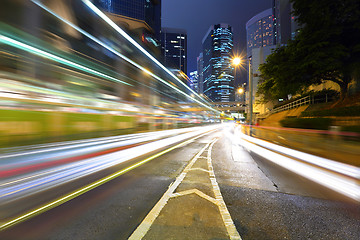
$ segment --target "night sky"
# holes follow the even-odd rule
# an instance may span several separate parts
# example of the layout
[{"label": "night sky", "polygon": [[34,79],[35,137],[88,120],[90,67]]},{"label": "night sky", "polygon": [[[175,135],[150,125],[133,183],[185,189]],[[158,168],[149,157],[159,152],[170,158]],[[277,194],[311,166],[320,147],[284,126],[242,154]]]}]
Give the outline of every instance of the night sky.
[{"label": "night sky", "polygon": [[[188,38],[188,73],[197,69],[196,58],[202,50],[202,40],[211,24],[227,23],[232,26],[234,35],[234,51],[246,57],[246,22],[252,18],[255,15],[271,7],[271,0],[162,0],[162,27],[181,28],[187,30]],[[243,82],[246,77],[246,71],[242,70],[240,75],[237,71],[238,81]]]}]

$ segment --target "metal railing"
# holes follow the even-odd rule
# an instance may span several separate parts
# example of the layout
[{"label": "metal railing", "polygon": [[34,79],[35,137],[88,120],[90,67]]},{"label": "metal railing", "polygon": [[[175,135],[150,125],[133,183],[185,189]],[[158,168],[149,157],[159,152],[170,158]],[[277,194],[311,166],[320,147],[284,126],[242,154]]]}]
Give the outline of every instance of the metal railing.
[{"label": "metal railing", "polygon": [[275,108],[270,112],[275,113],[282,111],[288,110],[299,107],[304,105],[308,105],[312,103],[312,98],[309,94],[309,96],[304,97],[289,103]]},{"label": "metal railing", "polygon": [[275,108],[270,111],[271,113],[275,113],[283,111],[288,110],[299,107],[305,105],[315,104],[320,103],[325,103],[329,102],[334,101],[334,96],[330,96],[327,94],[324,95],[326,96],[319,96],[309,95],[294,101]]}]

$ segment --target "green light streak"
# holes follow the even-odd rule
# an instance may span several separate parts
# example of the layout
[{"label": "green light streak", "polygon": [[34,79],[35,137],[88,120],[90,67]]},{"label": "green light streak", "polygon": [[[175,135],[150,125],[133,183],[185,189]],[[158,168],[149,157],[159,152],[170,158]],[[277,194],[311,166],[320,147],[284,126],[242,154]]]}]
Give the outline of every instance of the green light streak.
[{"label": "green light streak", "polygon": [[76,63],[52,54],[31,46],[10,38],[3,35],[0,35],[0,43],[2,43],[18,48],[45,58],[61,63],[68,66],[73,67],[80,70],[94,74],[94,75],[102,77],[110,80],[116,82],[132,86],[134,86],[128,83],[127,83],[110,76],[97,71],[92,69]]}]

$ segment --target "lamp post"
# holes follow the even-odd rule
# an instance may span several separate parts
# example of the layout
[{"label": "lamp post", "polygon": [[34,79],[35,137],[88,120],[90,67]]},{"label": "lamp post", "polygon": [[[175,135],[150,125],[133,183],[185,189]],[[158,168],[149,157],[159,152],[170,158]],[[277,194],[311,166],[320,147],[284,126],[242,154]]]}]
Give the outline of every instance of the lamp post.
[{"label": "lamp post", "polygon": [[234,83],[236,79],[236,67],[240,65],[241,63],[241,59],[238,57],[236,57],[232,59],[232,63],[234,66]]},{"label": "lamp post", "polygon": [[[239,57],[235,57],[232,59],[232,63],[234,66],[234,83],[236,80],[236,71],[237,65],[238,67],[241,63],[241,58]],[[241,92],[242,93],[238,92],[239,94],[243,93]],[[237,90],[239,91],[239,89]]]},{"label": "lamp post", "polygon": [[[253,118],[253,86],[251,70],[251,60],[249,57],[248,61],[248,65],[249,81],[249,125],[250,131],[249,135],[251,136],[251,130]],[[239,57],[235,57],[232,61],[233,65],[235,65],[235,77],[236,75],[236,66],[237,66],[241,64],[241,60]],[[237,92],[242,93],[243,91],[243,89],[239,88]]]},{"label": "lamp post", "polygon": [[249,69],[248,67],[249,77],[249,126],[250,124],[249,128],[250,128],[249,134],[251,137],[252,133],[251,128],[252,128],[253,106],[253,86],[251,70],[251,60],[249,57],[248,61]]}]

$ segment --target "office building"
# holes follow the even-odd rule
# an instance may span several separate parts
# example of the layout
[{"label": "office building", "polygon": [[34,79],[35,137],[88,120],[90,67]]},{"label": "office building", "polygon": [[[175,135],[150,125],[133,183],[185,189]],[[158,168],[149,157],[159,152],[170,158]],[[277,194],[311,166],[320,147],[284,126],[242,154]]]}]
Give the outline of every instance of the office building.
[{"label": "office building", "polygon": [[106,12],[109,17],[117,24],[125,29],[129,30],[132,32],[136,32],[142,41],[148,44],[154,44],[157,48],[160,44],[161,24],[161,0],[94,0],[94,4]]},{"label": "office building", "polygon": [[261,74],[259,70],[260,65],[265,63],[267,56],[269,56],[276,47],[275,45],[271,45],[273,46],[269,46],[257,48],[252,49],[252,66],[251,64],[252,72],[252,83],[253,89],[252,93],[253,103],[253,113],[256,114],[263,114],[273,108],[273,104],[274,103],[270,102],[263,104],[258,104],[261,98],[260,96],[257,96],[256,92],[257,92],[260,79],[260,74]]},{"label": "office building", "polygon": [[260,64],[264,63],[267,57],[276,46],[274,44],[275,39],[274,34],[273,10],[274,9],[270,8],[262,12],[261,12],[253,17],[246,23],[247,39],[247,56],[250,63],[250,68],[251,74],[247,74],[252,77],[248,81],[247,87],[252,89],[247,89],[247,112],[250,113],[250,98],[252,99],[253,107],[253,113],[258,114],[262,114],[268,106],[263,104],[256,104],[260,97],[256,97],[257,87],[259,80],[259,73],[258,69]]},{"label": "office building", "polygon": [[203,81],[204,83],[203,78],[203,53],[201,52],[197,58],[197,67],[198,79],[198,83],[199,93],[202,94],[203,92]]},{"label": "office building", "polygon": [[190,88],[196,92],[198,93],[199,92],[198,77],[198,73],[197,71],[194,71],[190,72],[190,77],[189,75],[190,81]]},{"label": "office building", "polygon": [[274,40],[273,33],[274,35],[273,24],[273,20],[272,9],[270,8],[258,14],[253,17],[246,23],[247,41],[247,57],[249,58],[251,57],[252,49],[255,48],[264,47],[274,45]]},{"label": "office building", "polygon": [[233,38],[232,27],[227,24],[219,24],[211,26],[205,35],[202,41],[203,49],[203,92],[208,98],[215,102],[227,102],[234,101],[234,69],[231,63],[231,59],[233,47]]},{"label": "office building", "polygon": [[293,8],[292,7],[292,3],[288,0],[272,0],[272,10],[274,25],[274,44],[280,46],[286,44],[290,39],[294,39],[298,31],[299,27],[296,21],[296,17],[292,15]]},{"label": "office building", "polygon": [[179,70],[187,74],[187,35],[186,30],[181,29],[167,28],[162,28],[161,35],[161,43],[163,59],[164,64],[166,67]]}]

